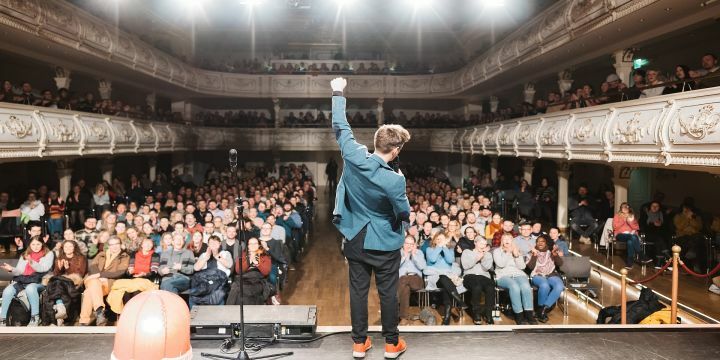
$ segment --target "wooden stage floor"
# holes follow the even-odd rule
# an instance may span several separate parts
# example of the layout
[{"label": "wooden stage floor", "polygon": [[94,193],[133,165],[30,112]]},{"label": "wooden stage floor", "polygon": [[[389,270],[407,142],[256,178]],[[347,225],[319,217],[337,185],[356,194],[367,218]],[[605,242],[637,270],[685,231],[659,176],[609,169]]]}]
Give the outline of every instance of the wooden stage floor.
[{"label": "wooden stage floor", "polygon": [[[642,331],[632,330],[584,330],[580,329],[564,332],[549,330],[538,331],[541,327],[534,327],[535,331],[483,332],[459,333],[403,333],[409,347],[402,359],[422,360],[439,359],[449,360],[522,358],[531,353],[533,359],[674,359],[720,359],[720,329],[658,330],[646,329]],[[0,331],[0,358],[23,360],[47,359],[68,360],[105,360],[109,358],[113,348],[113,334],[84,334],[82,340],[78,340],[77,335],[63,334],[4,334]],[[277,344],[263,350],[257,356],[294,350],[294,355],[286,359],[311,360],[326,360],[351,359],[351,340],[347,334],[337,334],[307,344]],[[206,341],[192,341],[193,359],[200,359],[203,352],[218,354],[219,341]],[[383,340],[377,332],[371,334],[375,347],[368,354],[367,359],[383,359]]]}]

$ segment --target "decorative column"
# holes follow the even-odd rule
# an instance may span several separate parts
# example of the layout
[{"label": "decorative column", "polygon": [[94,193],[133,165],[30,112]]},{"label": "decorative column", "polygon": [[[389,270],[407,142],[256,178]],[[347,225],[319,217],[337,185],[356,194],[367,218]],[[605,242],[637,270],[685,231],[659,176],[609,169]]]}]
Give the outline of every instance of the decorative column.
[{"label": "decorative column", "polygon": [[102,175],[102,179],[110,184],[112,184],[112,180],[113,164],[112,159],[107,159],[102,162],[102,163],[100,167]]},{"label": "decorative column", "polygon": [[112,86],[112,82],[108,80],[101,79],[100,81],[99,79],[99,86],[98,91],[102,100],[106,100],[111,99]]},{"label": "decorative column", "polygon": [[630,75],[633,69],[633,65],[634,49],[628,48],[629,49],[618,50],[614,52],[612,56],[614,60],[613,65],[616,73],[622,82],[630,86]]},{"label": "decorative column", "polygon": [[463,106],[463,112],[464,120],[467,121],[470,119],[470,105],[471,104],[467,103]]},{"label": "decorative column", "polygon": [[523,93],[524,97],[524,101],[531,104],[534,102],[534,96],[536,92],[534,88],[534,84],[532,83],[525,83]]},{"label": "decorative column", "polygon": [[71,72],[69,69],[64,68],[58,65],[55,69],[55,75],[54,79],[57,89],[61,89],[64,88],[69,90],[70,86],[71,80],[70,76]]},{"label": "decorative column", "polygon": [[377,123],[378,127],[383,125],[384,123],[384,114],[383,109],[384,97],[383,99],[382,97],[377,99]]},{"label": "decorative column", "polygon": [[154,91],[146,96],[146,104],[152,111],[154,114],[156,107],[156,94]]},{"label": "decorative column", "polygon": [[572,85],[574,81],[572,78],[572,74],[570,70],[564,70],[558,73],[558,85],[561,95],[561,97],[564,96],[565,92],[569,91],[572,87]]},{"label": "decorative column", "polygon": [[630,178],[633,168],[625,166],[617,165],[613,167],[613,176],[615,207],[615,212],[619,211],[621,203],[628,201],[628,191],[630,183]]},{"label": "decorative column", "polygon": [[148,164],[149,168],[148,171],[149,179],[154,182],[156,180],[157,164],[157,157],[151,155],[148,159]]},{"label": "decorative column", "polygon": [[495,181],[497,178],[498,158],[499,157],[491,157],[490,160],[490,175],[492,180]]},{"label": "decorative column", "polygon": [[526,158],[524,159],[523,160],[523,179],[529,182],[527,183],[532,185],[532,176],[534,168],[534,162],[535,160],[531,158]]},{"label": "decorative column", "polygon": [[495,96],[491,96],[489,101],[490,107],[490,112],[493,113],[497,112],[497,110],[499,103],[499,99]]},{"label": "decorative column", "polygon": [[59,181],[59,195],[60,199],[66,199],[69,194],[71,190],[71,181],[73,169],[73,165],[72,161],[68,160],[56,160],[56,168]]},{"label": "decorative column", "polygon": [[281,123],[280,112],[280,99],[278,98],[273,98],[272,100],[273,104],[274,124],[274,128],[279,128]]},{"label": "decorative column", "polygon": [[557,216],[558,226],[562,232],[568,227],[568,204],[569,186],[570,164],[567,162],[558,163],[557,171],[558,183],[558,193]]}]

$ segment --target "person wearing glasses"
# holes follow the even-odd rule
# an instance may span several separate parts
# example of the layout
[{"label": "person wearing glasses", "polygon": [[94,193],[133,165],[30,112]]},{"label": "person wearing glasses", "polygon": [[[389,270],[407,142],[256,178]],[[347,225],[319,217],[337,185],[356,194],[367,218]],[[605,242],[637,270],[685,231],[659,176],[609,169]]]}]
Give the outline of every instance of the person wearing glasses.
[{"label": "person wearing glasses", "polygon": [[130,260],[130,256],[122,249],[122,242],[117,236],[111,236],[106,245],[106,250],[100,253],[95,257],[90,265],[88,273],[84,280],[85,290],[82,296],[82,300],[80,318],[79,322],[81,326],[89,326],[92,320],[91,317],[94,313],[96,318],[95,322],[96,326],[104,326],[107,322],[105,315],[104,298],[109,292],[114,281],[124,276],[128,269]]}]

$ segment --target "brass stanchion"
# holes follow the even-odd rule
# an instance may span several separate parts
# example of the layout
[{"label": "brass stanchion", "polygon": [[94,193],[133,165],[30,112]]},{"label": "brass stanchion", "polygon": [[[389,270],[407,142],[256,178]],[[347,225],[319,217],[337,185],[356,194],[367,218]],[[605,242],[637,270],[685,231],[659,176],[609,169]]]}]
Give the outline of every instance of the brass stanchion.
[{"label": "brass stanchion", "polygon": [[672,248],[673,255],[672,264],[673,269],[672,272],[672,279],[671,302],[671,323],[675,324],[677,320],[677,306],[679,274],[679,267],[681,247],[675,244]]},{"label": "brass stanchion", "polygon": [[621,276],[621,324],[624,325],[627,323],[626,305],[627,299],[626,287],[627,285],[627,273],[629,272],[624,268],[620,270]]}]

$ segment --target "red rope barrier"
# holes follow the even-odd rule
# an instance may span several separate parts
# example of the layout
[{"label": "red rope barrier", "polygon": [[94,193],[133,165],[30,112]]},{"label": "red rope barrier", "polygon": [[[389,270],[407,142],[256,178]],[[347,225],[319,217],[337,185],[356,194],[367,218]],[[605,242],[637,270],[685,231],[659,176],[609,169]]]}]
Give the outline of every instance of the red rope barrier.
[{"label": "red rope barrier", "polygon": [[651,276],[645,279],[641,280],[629,281],[628,283],[629,285],[642,284],[649,282],[653,280],[662,274],[672,263],[672,261],[667,261],[666,263],[658,272]]},{"label": "red rope barrier", "polygon": [[685,270],[684,271],[693,276],[700,278],[706,278],[711,276],[720,271],[720,263],[711,271],[706,274],[700,274],[693,271],[686,266],[684,262],[680,262],[681,267]]}]

